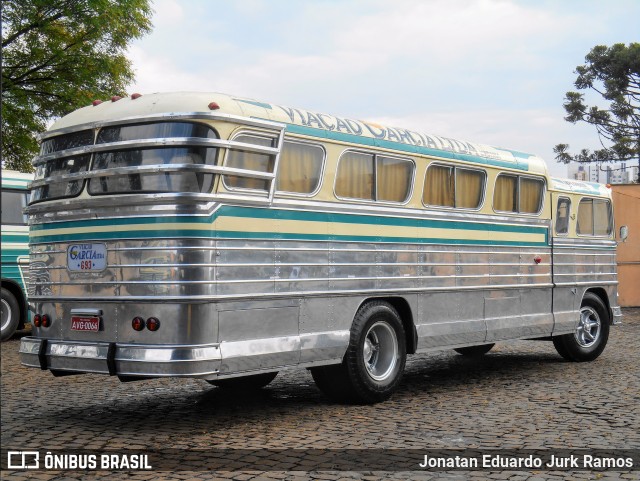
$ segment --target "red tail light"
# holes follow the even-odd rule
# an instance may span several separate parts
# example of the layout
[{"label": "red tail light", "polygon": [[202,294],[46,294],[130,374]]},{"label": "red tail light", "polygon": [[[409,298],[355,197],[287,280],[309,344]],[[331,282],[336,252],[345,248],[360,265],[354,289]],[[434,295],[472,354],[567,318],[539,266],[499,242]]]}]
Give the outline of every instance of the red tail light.
[{"label": "red tail light", "polygon": [[41,326],[41,322],[42,320],[40,315],[39,314],[35,314],[33,318],[33,323],[35,327],[39,327]]},{"label": "red tail light", "polygon": [[145,323],[144,319],[138,316],[133,318],[132,323],[132,328],[137,331],[142,331],[145,327]]},{"label": "red tail light", "polygon": [[48,328],[51,324],[51,320],[49,316],[47,314],[43,314],[41,317],[41,321],[42,327]]},{"label": "red tail light", "polygon": [[158,330],[160,326],[160,320],[154,317],[151,317],[147,319],[147,327],[149,330],[154,332]]}]

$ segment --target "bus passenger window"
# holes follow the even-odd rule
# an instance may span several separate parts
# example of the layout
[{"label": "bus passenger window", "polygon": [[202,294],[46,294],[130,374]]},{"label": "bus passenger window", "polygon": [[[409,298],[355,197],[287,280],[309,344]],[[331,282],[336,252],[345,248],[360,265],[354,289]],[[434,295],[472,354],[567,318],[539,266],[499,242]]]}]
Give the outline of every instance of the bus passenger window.
[{"label": "bus passenger window", "polygon": [[[226,167],[264,172],[273,172],[273,168],[275,159],[274,155],[255,152],[243,151],[238,149],[229,150],[225,164]],[[267,191],[269,187],[269,181],[255,178],[226,175],[222,177],[226,186],[232,188],[238,188]],[[239,142],[264,146],[269,147],[275,147],[276,139],[267,137],[261,137],[250,135],[240,135],[234,138],[234,141]]]},{"label": "bus passenger window", "polygon": [[495,184],[494,199],[494,209],[497,211],[512,212],[517,212],[517,176],[499,175]]},{"label": "bus passenger window", "polygon": [[392,202],[403,202],[408,198],[410,191],[413,168],[413,164],[406,160],[377,156],[376,189],[377,194],[376,200]]},{"label": "bus passenger window", "polygon": [[613,229],[610,201],[602,199],[584,198],[580,202],[578,209],[577,233],[581,235],[600,236],[609,236]]},{"label": "bus passenger window", "polygon": [[374,156],[372,155],[348,151],[341,158],[336,177],[335,194],[340,197],[370,200],[375,200],[374,193]]},{"label": "bus passenger window", "polygon": [[336,177],[335,190],[336,197],[402,203],[408,199],[410,192],[414,169],[414,165],[411,161],[378,155],[347,151],[341,156]]},{"label": "bus passenger window", "polygon": [[557,235],[564,235],[568,234],[569,221],[571,201],[567,198],[560,198],[558,201],[557,208],[555,230]]},{"label": "bus passenger window", "polygon": [[277,178],[276,190],[279,192],[310,194],[316,191],[320,183],[323,162],[324,160],[324,150],[319,146],[289,141],[285,141],[282,149],[280,155]]},{"label": "bus passenger window", "polygon": [[431,165],[427,170],[423,192],[423,201],[425,205],[455,207],[455,185],[454,168],[437,165]]},{"label": "bus passenger window", "polygon": [[544,182],[540,179],[535,179],[523,176],[500,174],[496,181],[494,195],[494,211],[534,214],[539,213],[542,207],[544,188]]},{"label": "bus passenger window", "polygon": [[610,201],[599,199],[594,199],[594,203],[593,207],[594,213],[594,235],[599,236],[607,236],[611,234],[613,227]]},{"label": "bus passenger window", "polygon": [[456,175],[455,206],[459,208],[478,209],[482,202],[486,177],[484,172],[466,169],[456,168]]}]

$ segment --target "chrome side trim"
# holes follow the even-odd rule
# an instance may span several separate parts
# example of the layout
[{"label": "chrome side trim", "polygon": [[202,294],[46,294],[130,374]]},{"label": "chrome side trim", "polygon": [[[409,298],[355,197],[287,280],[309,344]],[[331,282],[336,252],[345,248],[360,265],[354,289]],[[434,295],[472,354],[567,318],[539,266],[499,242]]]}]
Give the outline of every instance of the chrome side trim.
[{"label": "chrome side trim", "polygon": [[[400,293],[407,294],[411,293],[416,294],[428,292],[477,291],[491,291],[505,289],[549,289],[555,285],[547,282],[537,284],[522,284],[470,286],[433,287],[415,288],[371,289],[360,289],[333,291],[291,291],[275,293],[258,293],[236,294],[176,296],[93,296],[92,300],[103,302],[136,301],[152,301],[156,303],[177,302],[183,303],[204,302],[213,302],[223,300],[248,299],[289,299],[293,297],[305,298],[310,297],[341,297],[361,294],[366,295],[372,294],[394,296]],[[30,295],[28,300],[41,302],[62,301],[86,301],[86,297],[66,296],[44,296]],[[595,283],[585,283],[585,285],[602,285],[606,282],[597,282]],[[562,285],[577,285],[572,283]]]}]

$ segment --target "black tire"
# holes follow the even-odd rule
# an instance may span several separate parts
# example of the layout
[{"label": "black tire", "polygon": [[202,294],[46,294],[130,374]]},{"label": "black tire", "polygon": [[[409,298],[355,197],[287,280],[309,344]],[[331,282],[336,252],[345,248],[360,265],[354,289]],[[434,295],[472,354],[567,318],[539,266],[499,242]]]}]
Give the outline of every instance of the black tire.
[{"label": "black tire", "polygon": [[270,373],[266,373],[234,378],[215,380],[208,380],[209,383],[221,388],[239,390],[256,390],[265,387],[275,379],[278,373],[279,372],[272,372]]},{"label": "black tire", "polygon": [[373,301],[362,306],[357,312],[352,325],[349,345],[342,364],[311,369],[312,375],[319,389],[332,400],[339,402],[370,404],[381,402],[388,399],[401,381],[406,361],[406,338],[401,319],[397,312],[390,304],[380,301]]},{"label": "black tire", "polygon": [[3,341],[10,339],[18,327],[20,322],[20,308],[17,300],[13,294],[7,289],[3,287],[1,290],[1,320],[0,339]]},{"label": "black tire", "polygon": [[588,292],[584,296],[580,310],[580,317],[575,333],[553,337],[553,343],[558,353],[566,360],[576,362],[587,362],[595,360],[604,350],[608,340],[610,325],[610,316],[606,307],[601,298],[592,293]]},{"label": "black tire", "polygon": [[495,343],[490,343],[492,344],[488,344],[473,346],[458,348],[453,349],[459,354],[466,357],[480,357],[489,352],[495,345]]}]

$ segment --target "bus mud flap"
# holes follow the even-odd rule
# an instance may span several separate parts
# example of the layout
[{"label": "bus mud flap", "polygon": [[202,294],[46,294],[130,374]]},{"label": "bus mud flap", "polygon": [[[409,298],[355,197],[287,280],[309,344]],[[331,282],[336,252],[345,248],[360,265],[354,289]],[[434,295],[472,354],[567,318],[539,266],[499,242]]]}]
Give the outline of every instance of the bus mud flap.
[{"label": "bus mud flap", "polygon": [[48,339],[42,339],[39,348],[38,353],[38,357],[39,363],[41,370],[47,370],[48,368],[47,363],[46,352],[48,343]]},{"label": "bus mud flap", "polygon": [[116,354],[116,343],[112,341],[109,345],[107,353],[107,366],[109,375],[112,376],[116,375],[115,352]]}]

